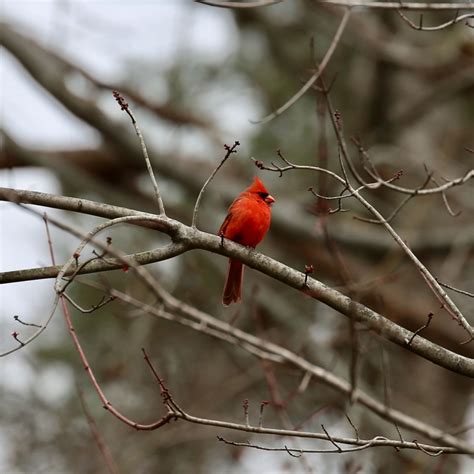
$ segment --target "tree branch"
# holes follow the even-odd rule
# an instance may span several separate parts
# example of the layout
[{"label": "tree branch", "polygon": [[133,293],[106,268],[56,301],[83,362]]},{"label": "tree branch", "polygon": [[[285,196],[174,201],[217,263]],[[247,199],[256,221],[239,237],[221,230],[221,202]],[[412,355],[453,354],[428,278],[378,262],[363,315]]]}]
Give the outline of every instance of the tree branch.
[{"label": "tree branch", "polygon": [[[337,311],[362,323],[383,337],[440,366],[463,375],[474,377],[474,360],[462,356],[432,343],[418,336],[408,348],[405,342],[412,336],[412,332],[401,327],[376,312],[318,281],[308,277],[305,285],[305,274],[295,270],[275,260],[227,240],[223,247],[220,237],[205,233],[164,216],[156,216],[134,210],[133,216],[143,217],[143,221],[173,237],[173,242],[162,254],[162,249],[139,255],[140,261],[136,261],[137,253],[124,258],[139,265],[151,263],[156,256],[155,251],[163,258],[169,258],[193,249],[200,249],[240,260],[246,265],[259,271],[331,307]],[[43,193],[43,202],[37,200],[36,204],[85,212],[85,208],[93,214],[95,209],[102,214],[110,214],[111,210],[108,205],[69,197],[55,196]],[[45,278],[46,273],[48,278],[56,276],[58,272],[56,267],[33,269],[27,271],[29,279]],[[18,271],[0,273],[0,284],[15,281],[20,281]],[[112,269],[109,262],[97,261],[93,266],[94,271],[106,271]],[[18,201],[21,195],[3,191],[3,199],[10,200],[14,198]],[[87,266],[81,269],[80,273],[88,273]],[[123,264],[118,262],[116,268],[121,268]]]}]

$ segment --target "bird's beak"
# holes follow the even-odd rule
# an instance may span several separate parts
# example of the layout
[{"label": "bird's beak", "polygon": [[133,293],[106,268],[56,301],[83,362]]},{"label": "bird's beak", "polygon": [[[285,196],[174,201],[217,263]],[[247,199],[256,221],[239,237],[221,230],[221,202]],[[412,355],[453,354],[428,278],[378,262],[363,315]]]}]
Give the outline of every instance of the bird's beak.
[{"label": "bird's beak", "polygon": [[269,195],[265,198],[265,201],[268,205],[272,205],[275,201],[275,199],[270,195]]}]

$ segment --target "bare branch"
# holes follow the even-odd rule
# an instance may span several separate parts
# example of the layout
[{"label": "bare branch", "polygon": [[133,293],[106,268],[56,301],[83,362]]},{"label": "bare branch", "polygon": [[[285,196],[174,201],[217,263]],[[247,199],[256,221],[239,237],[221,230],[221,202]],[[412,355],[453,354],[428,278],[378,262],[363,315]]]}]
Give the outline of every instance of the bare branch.
[{"label": "bare branch", "polygon": [[413,29],[421,31],[436,31],[444,29],[449,27],[457,23],[474,17],[474,13],[468,13],[463,15],[459,15],[456,8],[456,13],[454,18],[449,21],[436,26],[428,27],[422,25],[422,15],[420,18],[420,24],[417,25],[400,10],[397,10],[397,12],[404,22],[410,26]]},{"label": "bare branch", "polygon": [[[339,312],[360,322],[389,340],[405,348],[406,340],[412,333],[365,306],[312,278],[307,278],[307,287],[302,290],[302,273],[257,252],[248,253],[248,249],[230,241],[223,248],[221,244],[221,239],[217,236],[205,233],[164,216],[160,216],[134,211],[134,216],[129,216],[121,220],[115,219],[113,223],[126,222],[148,222],[173,238],[174,242],[162,249],[122,257],[124,262],[134,268],[161,259],[167,259],[193,249],[201,249],[240,260],[246,265],[263,273],[326,304]],[[474,377],[474,361],[445,349],[418,336],[408,349],[436,364],[461,374]],[[57,266],[37,269],[0,273],[0,283],[25,280],[25,276],[29,279],[47,278],[56,277],[59,273]],[[72,198],[62,198],[45,194],[47,205],[51,205],[51,201],[60,201],[80,211],[83,200]],[[114,268],[106,262],[98,260],[83,268],[81,273],[106,271]],[[93,243],[110,251],[110,247],[97,241]],[[123,262],[118,258],[115,269],[123,267]],[[93,201],[87,201],[87,206],[91,211],[94,206]],[[71,257],[68,266],[74,265],[75,259]],[[104,209],[105,204],[97,204],[98,209]],[[77,232],[77,236],[83,237],[83,232]],[[56,225],[70,228],[58,222]],[[312,169],[307,166],[302,168]]]}]

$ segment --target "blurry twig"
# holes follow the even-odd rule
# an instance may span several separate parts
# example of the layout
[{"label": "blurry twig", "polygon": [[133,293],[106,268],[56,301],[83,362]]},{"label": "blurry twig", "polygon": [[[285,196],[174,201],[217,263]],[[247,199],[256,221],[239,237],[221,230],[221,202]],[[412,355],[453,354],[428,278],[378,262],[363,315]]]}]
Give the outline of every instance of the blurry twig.
[{"label": "blurry twig", "polygon": [[99,430],[95,421],[90,412],[88,408],[85,400],[84,395],[79,385],[76,386],[80,402],[91,432],[96,444],[100,451],[108,469],[111,474],[118,474],[119,471],[111,452],[105,440]]},{"label": "blurry twig", "polygon": [[376,169],[370,160],[368,152],[364,149],[359,140],[352,138],[352,141],[357,147],[364,165],[365,170],[376,183],[368,183],[363,180],[358,173],[356,173],[352,164],[351,171],[360,185],[365,186],[369,189],[376,189],[382,186],[393,190],[403,194],[415,195],[425,195],[442,193],[453,187],[460,186],[474,178],[474,169],[467,171],[462,177],[447,181],[446,183],[431,188],[423,189],[416,188],[412,189],[399,186],[393,184],[393,180],[383,180],[378,174]]},{"label": "blurry twig", "polygon": [[259,120],[253,121],[251,123],[263,124],[268,122],[279,116],[297,102],[315,83],[321,75],[332,57],[346,27],[351,13],[351,9],[346,9],[340,23],[338,28],[330,45],[316,72],[311,77],[298,92],[294,95],[283,105],[274,112]]}]

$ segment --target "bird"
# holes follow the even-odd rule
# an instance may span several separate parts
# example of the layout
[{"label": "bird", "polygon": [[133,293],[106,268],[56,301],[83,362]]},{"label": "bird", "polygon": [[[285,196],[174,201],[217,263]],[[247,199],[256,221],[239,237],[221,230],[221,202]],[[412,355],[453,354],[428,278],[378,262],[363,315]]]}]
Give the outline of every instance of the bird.
[{"label": "bird", "polygon": [[[258,177],[254,177],[252,184],[247,188],[233,201],[228,210],[227,215],[219,229],[218,234],[221,238],[225,238],[250,248],[255,248],[262,240],[269,229],[271,221],[271,207],[275,200],[269,193],[262,182]],[[229,258],[229,262],[228,271],[223,293],[222,302],[224,306],[228,306],[232,303],[241,300],[243,273],[243,264],[238,260]]]}]

